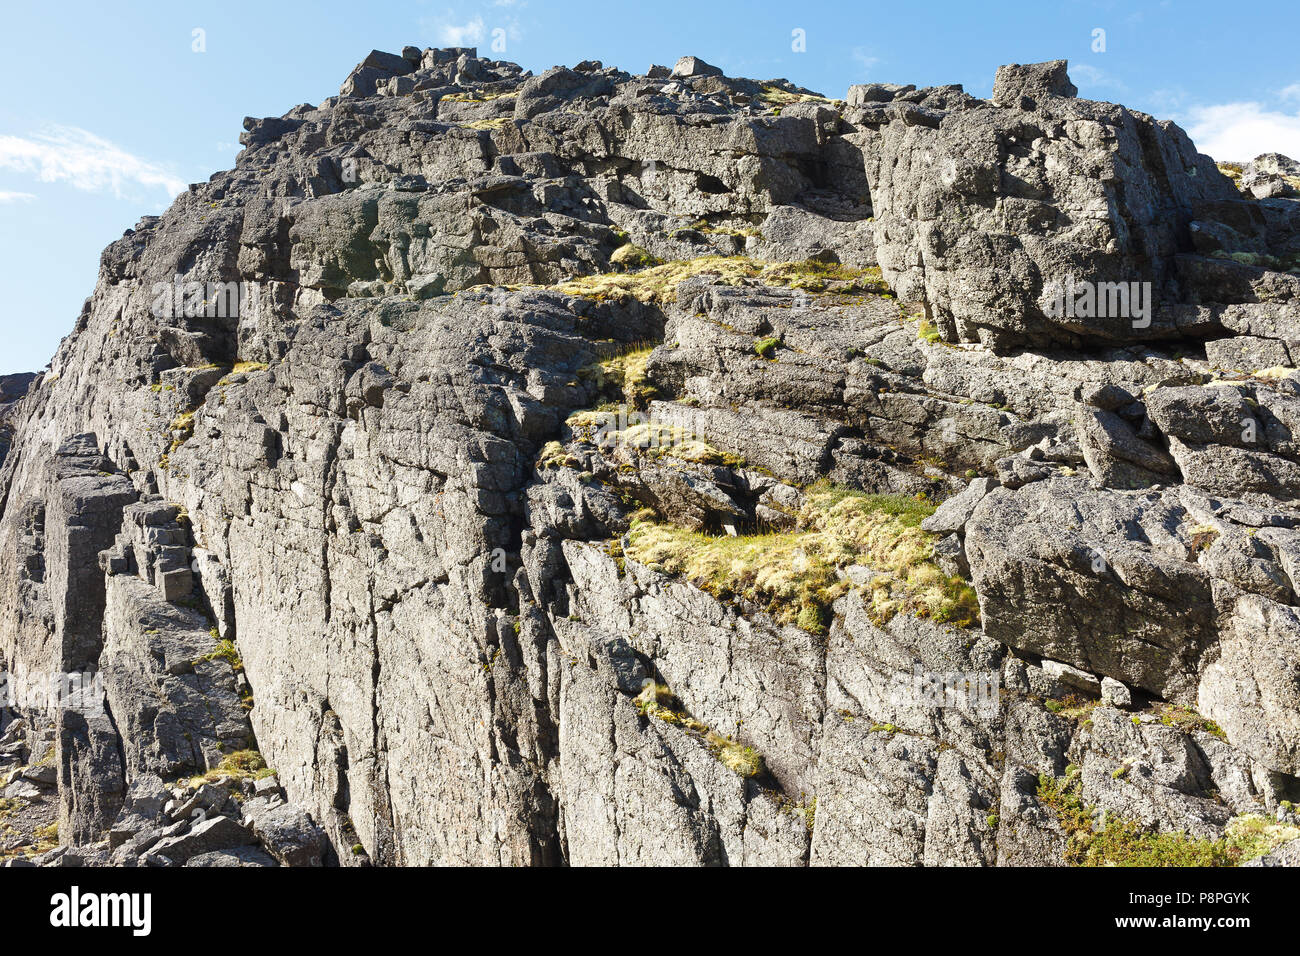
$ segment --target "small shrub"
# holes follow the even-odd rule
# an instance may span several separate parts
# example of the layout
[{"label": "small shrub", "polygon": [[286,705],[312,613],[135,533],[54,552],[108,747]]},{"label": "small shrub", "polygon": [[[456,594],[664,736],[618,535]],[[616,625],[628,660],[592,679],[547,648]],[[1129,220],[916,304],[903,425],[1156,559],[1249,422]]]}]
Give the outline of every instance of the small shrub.
[{"label": "small shrub", "polygon": [[228,663],[234,671],[238,673],[244,669],[244,665],[235,644],[230,639],[224,639],[219,641],[216,649],[201,660],[209,661],[222,660]]}]

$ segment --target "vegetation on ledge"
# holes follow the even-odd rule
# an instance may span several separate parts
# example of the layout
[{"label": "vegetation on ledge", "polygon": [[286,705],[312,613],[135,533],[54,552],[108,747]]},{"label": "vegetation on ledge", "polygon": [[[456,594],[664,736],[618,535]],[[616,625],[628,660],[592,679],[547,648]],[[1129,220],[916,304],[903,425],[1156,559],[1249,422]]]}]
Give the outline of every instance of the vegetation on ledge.
[{"label": "vegetation on ledge", "polygon": [[597,387],[621,395],[627,404],[635,408],[645,408],[656,393],[647,376],[646,365],[657,343],[637,343],[605,359],[585,367],[578,372],[580,377],[593,381]]},{"label": "vegetation on ledge", "polygon": [[[688,429],[654,420],[643,420],[635,412],[631,415],[621,411],[581,411],[571,415],[566,424],[583,440],[609,447],[619,446],[638,450],[638,454],[654,460],[666,457],[699,464],[744,467],[746,463],[742,457],[716,448]],[[555,467],[573,461],[572,468],[577,464],[557,441],[545,447],[538,468]]]},{"label": "vegetation on ledge", "polygon": [[690,716],[678,699],[666,685],[648,682],[633,701],[642,716],[653,717],[701,735],[715,757],[732,771],[742,777],[756,777],[764,771],[764,764],[761,754],[754,748],[742,744],[709,728],[706,724]]},{"label": "vegetation on ledge", "polygon": [[627,557],[668,574],[682,575],[720,599],[740,598],[760,606],[781,623],[792,623],[813,633],[824,633],[831,620],[833,602],[853,587],[841,570],[857,564],[878,572],[869,583],[871,616],[880,624],[902,611],[963,627],[978,621],[977,596],[963,579],[945,574],[933,560],[933,536],[920,529],[920,522],[934,510],[928,501],[896,495],[871,495],[820,482],[809,490],[794,531],[717,537],[640,517],[635,518],[624,549]]},{"label": "vegetation on ledge", "polygon": [[1186,833],[1146,832],[1137,822],[1085,806],[1081,798],[1081,780],[1078,768],[1068,768],[1066,777],[1058,779],[1045,774],[1039,776],[1038,798],[1056,814],[1067,837],[1065,860],[1071,865],[1088,867],[1111,866],[1154,867],[1225,867],[1236,866],[1271,852],[1283,844],[1300,837],[1300,827],[1273,822],[1254,814],[1241,814],[1228,823],[1223,837],[1216,840],[1194,837]]},{"label": "vegetation on ledge", "polygon": [[560,292],[597,299],[619,301],[634,299],[649,304],[663,304],[675,301],[676,287],[688,278],[708,274],[717,276],[722,283],[735,285],[747,280],[814,293],[837,293],[849,295],[888,294],[889,290],[877,268],[859,269],[809,260],[801,262],[766,262],[745,257],[704,256],[697,259],[674,261],[633,272],[617,272],[576,278],[557,286]]},{"label": "vegetation on ledge", "polygon": [[190,778],[187,783],[192,787],[197,787],[206,782],[215,782],[223,778],[231,778],[256,780],[275,775],[275,771],[269,768],[259,751],[249,749],[233,752],[224,757],[217,767],[203,774]]}]

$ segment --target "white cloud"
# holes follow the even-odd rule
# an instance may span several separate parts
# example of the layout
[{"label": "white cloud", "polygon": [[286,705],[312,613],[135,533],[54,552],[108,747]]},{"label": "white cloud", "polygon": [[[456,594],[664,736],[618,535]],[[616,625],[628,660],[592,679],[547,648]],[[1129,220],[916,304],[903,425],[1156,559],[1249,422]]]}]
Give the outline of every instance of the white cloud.
[{"label": "white cloud", "polygon": [[1300,83],[1296,83],[1288,86],[1279,91],[1279,97],[1284,100],[1300,100]]},{"label": "white cloud", "polygon": [[1188,110],[1185,125],[1198,149],[1218,160],[1245,162],[1264,152],[1278,152],[1294,157],[1300,157],[1300,115],[1269,109],[1259,102],[1234,103],[1195,107]]},{"label": "white cloud", "polygon": [[462,25],[448,24],[443,24],[438,27],[439,42],[450,47],[476,46],[483,41],[486,34],[484,20],[480,15]]},{"label": "white cloud", "polygon": [[1147,95],[1143,108],[1160,118],[1176,114],[1188,100],[1189,95],[1185,88],[1178,86],[1158,89]]},{"label": "white cloud", "polygon": [[881,62],[880,58],[871,54],[867,47],[857,46],[852,49],[851,53],[852,57],[864,71],[870,71]]},{"label": "white cloud", "polygon": [[0,191],[0,204],[32,201],[37,198],[34,194],[22,192],[12,192]]},{"label": "white cloud", "polygon": [[1127,91],[1124,83],[1104,70],[1089,64],[1070,64],[1069,75],[1082,91],[1090,89],[1111,89],[1121,93]]},{"label": "white cloud", "polygon": [[0,136],[0,167],[36,175],[41,182],[66,181],[78,189],[95,192],[109,190],[121,199],[127,186],[134,184],[152,189],[163,189],[173,196],[185,190],[187,185],[183,180],[162,166],[131,154],[110,142],[87,131],[76,127],[52,126],[28,137]]}]

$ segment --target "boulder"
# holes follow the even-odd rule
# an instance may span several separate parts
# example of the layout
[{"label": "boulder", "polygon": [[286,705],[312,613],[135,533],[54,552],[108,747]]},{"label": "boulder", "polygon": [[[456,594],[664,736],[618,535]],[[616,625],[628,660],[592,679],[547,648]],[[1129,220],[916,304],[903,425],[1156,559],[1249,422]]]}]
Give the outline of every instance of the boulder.
[{"label": "boulder", "polygon": [[671,72],[672,77],[688,78],[710,76],[720,76],[724,74],[722,70],[707,63],[698,57],[690,56],[683,56],[676,63]]},{"label": "boulder", "polygon": [[1024,65],[1012,64],[999,67],[994,78],[992,101],[997,106],[1017,106],[1028,100],[1027,108],[1033,109],[1039,99],[1046,97],[1075,97],[1079,92],[1068,76],[1068,63],[1064,59]]}]

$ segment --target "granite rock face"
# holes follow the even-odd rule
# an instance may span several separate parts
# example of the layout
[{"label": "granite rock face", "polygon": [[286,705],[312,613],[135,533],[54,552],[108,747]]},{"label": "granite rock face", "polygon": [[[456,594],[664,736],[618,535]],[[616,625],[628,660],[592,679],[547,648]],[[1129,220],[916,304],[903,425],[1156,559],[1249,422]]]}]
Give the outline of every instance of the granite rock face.
[{"label": "granite rock face", "polygon": [[[1084,851],[1059,821],[1060,793],[1145,831],[1223,842],[1243,815],[1265,816],[1285,836],[1300,792],[1300,529],[1298,201],[1247,198],[1171,123],[1078,96],[1063,62],[1002,67],[989,102],[952,87],[858,86],[834,101],[785,82],[737,79],[693,56],[638,77],[591,61],[534,75],[464,48],[366,56],[329,100],[245,123],[239,160],[106,248],[95,292],[45,374],[0,385],[0,551],[0,660],[19,692],[0,713],[0,783],[22,812],[1,854],[56,865],[244,866],[468,864],[1061,865]],[[826,550],[857,529],[842,502],[869,509],[855,552]],[[49,675],[87,674],[76,695],[48,694]],[[752,544],[721,562],[682,571],[687,558]],[[643,552],[647,533],[687,548]]]}]

